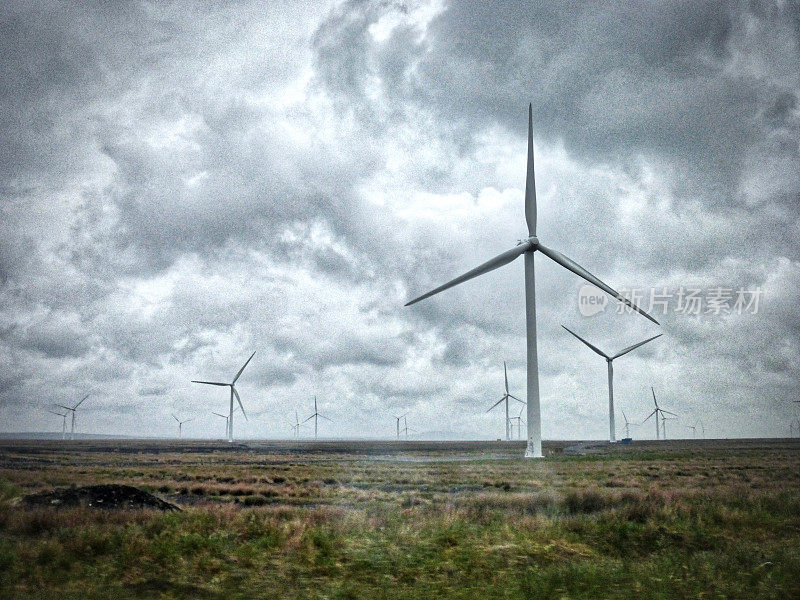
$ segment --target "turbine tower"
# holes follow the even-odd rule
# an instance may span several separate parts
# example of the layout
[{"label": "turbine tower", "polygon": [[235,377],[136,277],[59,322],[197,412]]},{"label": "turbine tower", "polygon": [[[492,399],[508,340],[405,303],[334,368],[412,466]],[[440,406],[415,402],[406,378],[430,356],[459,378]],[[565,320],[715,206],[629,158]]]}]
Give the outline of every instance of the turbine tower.
[{"label": "turbine tower", "polygon": [[399,441],[400,437],[400,420],[404,418],[405,417],[407,413],[402,414],[404,415],[396,416],[393,417],[396,419],[396,432],[397,438]]},{"label": "turbine tower", "polygon": [[675,420],[675,418],[673,417],[667,417],[662,413],[667,411],[662,411],[661,419],[662,421],[662,429],[663,439],[665,442],[667,438],[666,433],[666,420]]},{"label": "turbine tower", "polygon": [[[663,417],[663,414],[668,414],[677,417],[675,413],[661,409],[658,404],[653,388],[651,387],[655,408],[642,423],[646,422],[649,418],[655,415],[656,433],[656,440],[660,439],[659,436],[659,424],[658,422],[659,416]],[[664,425],[663,418],[662,420],[662,428]],[[666,439],[666,434],[664,434],[664,439]]]},{"label": "turbine tower", "polygon": [[216,382],[192,380],[192,382],[202,384],[226,387],[230,387],[230,404],[227,429],[227,435],[229,443],[233,443],[233,419],[234,405],[233,401],[235,396],[246,420],[248,420],[239,395],[235,388],[235,384],[238,379],[246,367],[252,359],[255,353],[255,350],[241,368],[233,379],[231,383]]},{"label": "turbine tower", "polygon": [[228,415],[220,414],[222,413],[213,412],[213,414],[220,417],[225,419],[226,420],[225,433],[225,437],[227,437],[229,432],[229,417]]},{"label": "turbine tower", "polygon": [[189,422],[193,420],[193,418],[187,419],[182,421],[179,419],[173,414],[172,413],[173,418],[178,422],[179,426],[179,439],[182,439],[182,424]]},{"label": "turbine tower", "polygon": [[77,404],[72,407],[70,407],[59,404],[55,405],[68,411],[71,411],[71,428],[70,439],[73,440],[75,439],[75,416],[77,408],[88,398],[90,394],[86,394]]},{"label": "turbine tower", "polygon": [[409,431],[414,432],[416,432],[416,430],[408,427],[407,420],[404,415],[404,429],[405,437],[408,438],[408,435]]},{"label": "turbine tower", "polygon": [[62,440],[66,439],[66,416],[68,415],[68,411],[62,413],[54,411],[47,409],[47,412],[62,417]]},{"label": "turbine tower", "polygon": [[331,421],[329,418],[319,413],[317,407],[317,400],[315,395],[314,398],[314,413],[302,422],[304,423],[314,418],[314,438],[317,439],[318,425],[318,417],[321,417],[326,420]]},{"label": "turbine tower", "polygon": [[512,398],[525,405],[524,401],[523,401],[509,393],[508,379],[507,374],[506,362],[504,360],[505,392],[505,393],[500,400],[490,407],[486,412],[488,413],[501,403],[505,401],[505,418],[506,440],[510,440],[510,429],[509,406],[508,398]]},{"label": "turbine tower", "polygon": [[645,344],[659,337],[664,334],[659,334],[624,349],[611,357],[568,328],[562,324],[562,327],[596,353],[605,358],[607,362],[608,378],[609,414],[609,442],[616,442],[615,433],[615,417],[613,395],[613,360],[620,357]]},{"label": "turbine tower", "polygon": [[656,320],[568,257],[540,243],[536,233],[537,215],[534,168],[534,156],[532,126],[532,105],[529,105],[527,168],[525,195],[525,215],[528,231],[528,237],[519,241],[516,247],[506,251],[464,274],[433,290],[408,302],[406,307],[452,287],[505,265],[524,254],[526,312],[527,360],[527,445],[525,456],[531,458],[539,458],[543,457],[541,445],[541,428],[535,299],[535,280],[534,253],[538,251],[557,263],[619,300],[657,324]]}]

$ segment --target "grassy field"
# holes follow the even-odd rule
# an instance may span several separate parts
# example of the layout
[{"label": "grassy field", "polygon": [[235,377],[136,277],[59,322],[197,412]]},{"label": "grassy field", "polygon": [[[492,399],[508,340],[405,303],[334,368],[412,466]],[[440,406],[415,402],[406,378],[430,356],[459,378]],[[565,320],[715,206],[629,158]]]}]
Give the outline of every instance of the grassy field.
[{"label": "grassy field", "polygon": [[[0,598],[676,598],[800,598],[800,444],[795,441],[640,442],[627,447],[586,447],[587,455],[566,455],[563,444],[546,444],[547,460],[524,461],[520,443],[421,443],[353,442],[224,444],[205,442],[0,442]],[[19,497],[53,487],[114,482],[136,486],[182,507],[181,512],[25,508]]]}]

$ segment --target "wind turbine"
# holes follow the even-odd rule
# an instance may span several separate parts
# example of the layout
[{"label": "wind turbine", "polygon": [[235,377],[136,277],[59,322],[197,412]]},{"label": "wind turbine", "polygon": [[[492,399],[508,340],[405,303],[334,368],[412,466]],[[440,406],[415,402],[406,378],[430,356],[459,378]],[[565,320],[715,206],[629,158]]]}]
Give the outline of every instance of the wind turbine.
[{"label": "wind turbine", "polygon": [[179,426],[179,439],[182,439],[182,424],[189,422],[193,420],[193,418],[187,419],[182,421],[179,419],[173,414],[172,413],[173,418],[178,422]]},{"label": "wind turbine", "polygon": [[562,324],[562,327],[596,353],[605,358],[607,362],[608,376],[609,412],[609,441],[615,442],[615,419],[613,397],[613,370],[612,361],[659,337],[664,334],[659,334],[624,349],[611,357]]},{"label": "wind turbine", "polygon": [[663,440],[667,440],[666,433],[666,420],[675,420],[675,417],[665,417],[663,413],[667,411],[662,411],[661,419],[662,421],[662,426]]},{"label": "wind turbine", "polygon": [[299,431],[302,424],[299,420],[298,415],[296,410],[295,413],[295,423],[290,423],[292,422],[287,420],[295,434],[295,439],[299,439]]},{"label": "wind turbine", "polygon": [[[656,398],[653,387],[651,389],[655,406],[655,410],[651,413],[648,416],[642,423],[646,422],[648,419],[654,415],[656,416],[655,420],[656,426],[656,440],[660,439],[659,436],[659,425],[658,420],[659,416],[663,416],[664,413],[672,415],[676,417],[678,416],[674,413],[661,409],[658,404]],[[664,424],[662,420],[662,426]]]},{"label": "wind turbine", "polygon": [[[525,407],[522,407],[519,414],[515,417],[511,417],[511,420],[517,422],[517,439],[521,439],[521,426],[524,421],[521,416],[522,412]],[[513,423],[512,425],[512,433],[513,431]]]},{"label": "wind turbine", "polygon": [[705,429],[704,425],[702,421],[699,421],[698,423],[701,428],[702,435],[702,439],[705,439]]},{"label": "wind turbine", "polygon": [[397,439],[400,439],[400,419],[403,419],[406,415],[407,413],[404,414],[399,416],[393,416],[396,420],[396,427]]},{"label": "wind turbine", "polygon": [[625,423],[624,427],[625,429],[625,437],[629,439],[630,437],[630,430],[629,432],[630,423],[625,414],[623,410],[622,412]]},{"label": "wind turbine", "polygon": [[56,406],[72,412],[71,419],[71,428],[70,439],[73,440],[75,439],[75,414],[78,407],[88,398],[90,394],[85,395],[75,406],[71,407],[66,406],[58,404]]},{"label": "wind turbine", "polygon": [[505,401],[505,418],[506,440],[510,440],[510,429],[509,406],[508,398],[512,398],[525,405],[524,401],[523,401],[514,396],[509,393],[508,379],[507,374],[506,362],[504,360],[505,393],[498,402],[493,405],[486,412],[488,413],[501,403]]},{"label": "wind turbine", "polygon": [[516,247],[510,249],[443,285],[406,303],[406,307],[475,277],[479,276],[505,265],[524,255],[524,262],[526,306],[527,364],[527,445],[525,456],[531,458],[539,458],[543,457],[541,445],[541,427],[535,304],[535,273],[534,252],[539,251],[549,258],[632,308],[657,324],[655,319],[572,260],[559,252],[541,244],[536,234],[537,212],[535,186],[532,123],[532,105],[529,105],[527,167],[525,197],[525,215],[528,231],[528,237],[519,241]]},{"label": "wind turbine", "polygon": [[409,431],[416,432],[416,430],[408,427],[407,420],[404,415],[404,427],[405,437],[408,438],[408,435]]},{"label": "wind turbine", "polygon": [[68,412],[61,413],[47,409],[47,412],[62,417],[62,440],[66,439],[66,417]]},{"label": "wind turbine", "polygon": [[254,351],[238,372],[231,383],[216,382],[192,380],[193,383],[204,384],[225,387],[230,387],[230,405],[227,429],[227,435],[229,443],[233,443],[233,421],[234,405],[233,400],[235,396],[246,420],[248,420],[239,395],[235,388],[235,384],[243,371],[252,359],[256,351]]},{"label": "wind turbine", "polygon": [[696,437],[696,426],[688,425],[685,426],[685,427],[692,430],[693,434],[692,433],[692,438],[695,439]]},{"label": "wind turbine", "polygon": [[318,417],[321,417],[329,421],[331,421],[329,418],[319,413],[317,407],[317,400],[315,395],[314,398],[314,413],[302,422],[304,423],[314,418],[314,438],[317,439],[318,423]]},{"label": "wind turbine", "polygon": [[225,435],[228,436],[229,430],[229,417],[228,415],[220,414],[222,413],[213,412],[214,415],[224,418],[226,421],[225,431]]}]

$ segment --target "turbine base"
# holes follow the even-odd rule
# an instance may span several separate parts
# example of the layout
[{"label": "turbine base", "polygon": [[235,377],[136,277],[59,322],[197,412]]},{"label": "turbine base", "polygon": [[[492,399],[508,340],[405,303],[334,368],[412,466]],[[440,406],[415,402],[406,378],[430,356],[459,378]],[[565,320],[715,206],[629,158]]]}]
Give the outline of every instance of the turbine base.
[{"label": "turbine base", "polygon": [[541,446],[539,445],[529,443],[526,450],[524,457],[527,458],[534,458],[532,459],[544,458],[541,450]]}]

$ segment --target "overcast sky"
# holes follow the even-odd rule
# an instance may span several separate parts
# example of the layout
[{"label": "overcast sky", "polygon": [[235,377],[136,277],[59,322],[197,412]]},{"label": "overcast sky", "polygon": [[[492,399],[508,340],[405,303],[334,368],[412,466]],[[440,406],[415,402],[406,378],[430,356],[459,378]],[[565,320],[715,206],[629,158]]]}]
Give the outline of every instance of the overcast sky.
[{"label": "overcast sky", "polygon": [[[2,2],[0,21],[0,431],[60,431],[60,419],[44,409],[92,394],[77,412],[78,432],[135,435],[175,435],[171,413],[195,420],[183,427],[187,436],[221,437],[225,423],[210,412],[228,412],[227,390],[189,383],[191,379],[230,380],[254,349],[257,353],[237,384],[250,420],[236,416],[236,437],[288,437],[295,410],[307,417],[317,395],[321,413],[320,436],[393,437],[396,414],[407,413],[409,426],[426,435],[491,439],[503,433],[502,412],[485,412],[503,393],[503,360],[508,362],[511,394],[526,395],[523,260],[406,309],[403,303],[502,252],[527,235],[523,207],[528,102],[533,105],[540,238],[618,289],[642,289],[647,310],[651,288],[673,297],[654,309],[661,328],[636,314],[619,314],[612,300],[600,314],[586,318],[577,308],[582,279],[536,255],[542,428],[544,438],[603,438],[608,430],[606,363],[559,327],[563,323],[610,354],[662,331],[664,336],[614,362],[617,420],[641,421],[652,409],[651,385],[663,406],[681,416],[668,424],[669,435],[690,435],[687,425],[703,420],[708,437],[788,435],[790,419],[800,417],[800,394],[800,10],[797,2],[387,2],[118,3]],[[700,290],[700,315],[678,306],[680,288]],[[721,288],[730,309],[717,312],[708,297]],[[760,305],[735,308],[738,289]],[[633,436],[653,437],[652,419]]]}]

